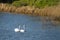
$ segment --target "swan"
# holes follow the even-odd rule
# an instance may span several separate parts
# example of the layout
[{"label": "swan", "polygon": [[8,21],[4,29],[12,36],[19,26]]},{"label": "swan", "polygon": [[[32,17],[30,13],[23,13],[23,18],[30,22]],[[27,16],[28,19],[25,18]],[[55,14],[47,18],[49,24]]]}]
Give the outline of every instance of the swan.
[{"label": "swan", "polygon": [[19,32],[21,31],[17,28],[15,28],[14,30],[15,32]]},{"label": "swan", "polygon": [[[20,29],[20,32],[25,32],[25,26],[24,24],[23,27],[24,29]],[[19,26],[19,28],[20,28],[20,27]]]},{"label": "swan", "polygon": [[25,30],[21,29],[20,32],[25,32]]},{"label": "swan", "polygon": [[23,25],[24,30],[23,28],[22,30],[19,24],[19,28],[15,28],[14,31],[17,32],[25,32],[25,25]]}]

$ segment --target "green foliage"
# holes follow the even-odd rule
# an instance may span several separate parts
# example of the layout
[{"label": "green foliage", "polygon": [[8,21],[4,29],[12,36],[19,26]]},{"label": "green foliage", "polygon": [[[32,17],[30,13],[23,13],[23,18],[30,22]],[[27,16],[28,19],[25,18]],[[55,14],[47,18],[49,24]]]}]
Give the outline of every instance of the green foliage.
[{"label": "green foliage", "polygon": [[28,2],[30,6],[33,6],[35,4],[35,0],[29,0]]},{"label": "green foliage", "polygon": [[20,1],[14,1],[13,4],[15,6],[21,6],[21,5]]},{"label": "green foliage", "polygon": [[41,7],[45,7],[47,5],[48,6],[52,6],[57,5],[60,1],[60,0],[17,0],[19,1],[15,0],[12,4],[16,6],[33,6],[41,8]]},{"label": "green foliage", "polygon": [[27,6],[28,4],[28,0],[20,0],[18,1],[14,1],[12,4],[16,6]]},{"label": "green foliage", "polygon": [[35,7],[40,7],[41,5],[40,6],[40,1],[37,0],[34,4]]},{"label": "green foliage", "polygon": [[57,5],[60,1],[60,0],[38,0],[40,1],[37,0],[34,5],[37,7],[42,8],[40,7],[51,6]]},{"label": "green foliage", "polygon": [[56,5],[58,4],[60,0],[51,0],[49,1],[47,0],[47,3],[49,6]]},{"label": "green foliage", "polygon": [[20,0],[21,5],[23,6],[27,6],[28,4],[28,0]]}]

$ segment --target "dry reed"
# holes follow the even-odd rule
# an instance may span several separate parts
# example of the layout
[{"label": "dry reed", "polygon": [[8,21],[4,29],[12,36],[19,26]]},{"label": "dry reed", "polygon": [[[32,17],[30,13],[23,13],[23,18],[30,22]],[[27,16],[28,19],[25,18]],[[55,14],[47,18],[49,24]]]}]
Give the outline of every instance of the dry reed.
[{"label": "dry reed", "polygon": [[0,12],[12,12],[24,14],[34,15],[41,16],[47,16],[53,18],[51,17],[55,18],[59,18],[60,16],[60,5],[55,6],[47,7],[41,9],[33,7],[28,6],[24,6],[20,7],[10,6],[6,4],[0,3]]}]

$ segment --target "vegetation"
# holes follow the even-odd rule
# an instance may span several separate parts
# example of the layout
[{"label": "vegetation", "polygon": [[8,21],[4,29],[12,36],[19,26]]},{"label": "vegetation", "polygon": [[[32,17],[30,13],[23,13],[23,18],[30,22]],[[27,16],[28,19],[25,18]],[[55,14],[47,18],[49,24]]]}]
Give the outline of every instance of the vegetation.
[{"label": "vegetation", "polygon": [[12,5],[17,6],[34,6],[39,8],[47,6],[52,6],[57,5],[60,1],[60,0],[0,0],[0,3],[3,3],[1,2],[6,3],[12,3]]},{"label": "vegetation", "polygon": [[[16,12],[16,13],[29,14],[29,15],[46,16],[53,18],[54,17],[54,18],[57,18],[55,20],[57,19],[60,20],[60,5],[58,5],[60,3],[60,0],[0,0],[0,12],[4,11],[3,12]],[[42,9],[39,9],[39,8],[42,8]],[[11,6],[10,4],[12,4]],[[55,5],[57,5],[56,7]],[[7,3],[7,4],[4,4]],[[44,8],[44,7],[46,7]],[[9,3],[9,4],[8,4]],[[13,6],[14,5],[14,6]],[[36,8],[37,7],[37,8]]]},{"label": "vegetation", "polygon": [[57,5],[60,1],[60,0],[17,0],[19,1],[15,0],[12,4],[15,6],[34,6],[39,8],[47,6],[52,6]]}]

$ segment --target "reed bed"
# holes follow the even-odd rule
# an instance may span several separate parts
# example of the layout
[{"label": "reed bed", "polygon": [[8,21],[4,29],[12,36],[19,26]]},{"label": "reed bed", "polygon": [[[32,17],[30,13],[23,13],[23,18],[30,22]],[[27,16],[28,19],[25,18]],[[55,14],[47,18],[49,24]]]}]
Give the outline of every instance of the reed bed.
[{"label": "reed bed", "polygon": [[51,18],[60,20],[59,16],[60,18],[60,5],[48,7],[43,8],[41,9],[33,7],[35,6],[30,7],[32,6],[28,6],[16,7],[11,5],[0,3],[0,12],[10,12],[14,13],[25,14],[37,16],[46,16]]}]

